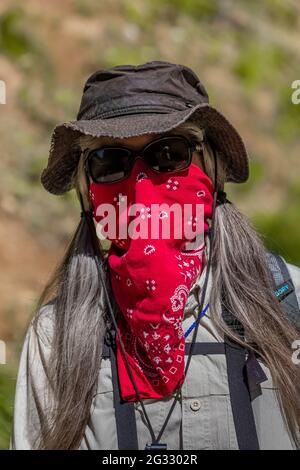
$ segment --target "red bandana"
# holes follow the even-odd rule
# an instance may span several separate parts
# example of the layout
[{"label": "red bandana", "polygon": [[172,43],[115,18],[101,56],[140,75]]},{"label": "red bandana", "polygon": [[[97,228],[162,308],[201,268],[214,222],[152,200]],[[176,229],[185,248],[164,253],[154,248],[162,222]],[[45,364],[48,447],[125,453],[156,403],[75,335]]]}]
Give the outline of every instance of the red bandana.
[{"label": "red bandana", "polygon": [[[164,203],[169,207],[175,203],[183,209],[184,204],[189,204],[191,208],[190,214],[181,219],[182,228],[187,227],[194,229],[197,225],[196,206],[203,209],[201,230],[203,237],[197,249],[187,251],[183,249],[187,239],[184,233],[179,239],[171,230],[168,238],[162,236],[163,232],[160,226],[159,238],[155,238],[150,230],[148,239],[142,238],[120,240],[118,234],[107,237],[113,241],[110,250],[108,260],[113,291],[120,310],[117,321],[129,364],[142,399],[152,398],[159,399],[172,394],[184,380],[184,365],[185,341],[182,326],[184,310],[190,288],[200,274],[203,268],[204,231],[208,229],[207,219],[212,217],[213,193],[213,185],[211,180],[198,166],[191,164],[189,168],[179,173],[168,175],[154,172],[145,167],[141,160],[137,160],[129,177],[122,181],[108,184],[90,183],[90,193],[93,203],[95,220],[104,222],[104,215],[95,214],[97,207],[105,202],[112,204],[120,211],[116,220],[129,223],[132,218],[128,214],[128,208],[133,204],[140,203],[139,220],[145,229],[153,223],[154,204],[160,205]],[[117,361],[121,395],[124,400],[136,401],[137,397],[126,369],[125,363],[117,336]],[[157,219],[172,218],[172,212],[167,210],[159,210]],[[121,209],[126,199],[127,195],[127,207]]]}]

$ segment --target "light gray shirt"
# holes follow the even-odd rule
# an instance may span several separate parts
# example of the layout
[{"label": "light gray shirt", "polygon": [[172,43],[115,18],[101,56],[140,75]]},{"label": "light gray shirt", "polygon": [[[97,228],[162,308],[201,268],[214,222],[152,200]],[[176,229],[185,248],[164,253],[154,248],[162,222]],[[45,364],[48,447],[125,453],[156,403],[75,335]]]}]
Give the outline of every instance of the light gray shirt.
[{"label": "light gray shirt", "polygon": [[[161,440],[168,445],[168,450],[238,449],[237,440],[231,406],[227,375],[226,358],[224,354],[193,355],[182,389],[181,401],[177,402]],[[39,323],[39,335],[37,339],[31,323],[28,328],[21,353],[15,397],[13,427],[9,449],[32,449],[34,438],[39,431],[39,408],[46,409],[50,401],[45,392],[47,379],[41,358],[41,350],[46,360],[49,356],[52,330],[52,305],[45,305]],[[81,450],[97,449],[108,450],[118,449],[110,359],[102,359],[99,374],[97,390],[93,398],[88,425],[79,448]],[[252,401],[260,449],[294,449],[294,445],[285,426],[277,401],[269,369],[261,363],[268,379],[261,384],[262,394]],[[152,399],[144,400],[144,404],[156,436],[160,431],[174,398],[172,396],[162,400]],[[205,267],[200,277],[190,291],[185,310],[183,325],[184,332],[195,321],[199,312],[199,300],[206,273]],[[201,319],[197,335],[196,342],[223,342],[224,338],[219,336],[210,318],[209,309],[207,314]],[[139,449],[143,450],[151,437],[138,401],[135,408]],[[288,263],[288,268],[295,287],[299,305],[300,305],[300,269]],[[210,274],[204,306],[208,301],[211,285]],[[185,341],[191,341],[192,333]]]}]

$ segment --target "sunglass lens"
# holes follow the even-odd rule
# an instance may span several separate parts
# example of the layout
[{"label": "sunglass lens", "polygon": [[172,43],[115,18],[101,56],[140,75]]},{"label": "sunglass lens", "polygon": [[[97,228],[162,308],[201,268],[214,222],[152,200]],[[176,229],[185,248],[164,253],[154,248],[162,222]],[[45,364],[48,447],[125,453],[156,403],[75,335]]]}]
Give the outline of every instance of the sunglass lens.
[{"label": "sunglass lens", "polygon": [[129,153],[124,149],[111,149],[108,148],[104,149],[97,149],[91,152],[88,163],[89,169],[90,174],[93,180],[98,183],[107,183],[117,181],[122,179],[128,175],[130,171],[131,165],[131,161]]},{"label": "sunglass lens", "polygon": [[145,158],[147,162],[150,167],[157,171],[164,172],[169,172],[182,170],[186,168],[189,164],[189,152],[188,143],[184,140],[179,137],[178,138],[174,137],[175,138],[170,138],[164,139],[159,142],[155,142],[148,147],[145,152]]}]

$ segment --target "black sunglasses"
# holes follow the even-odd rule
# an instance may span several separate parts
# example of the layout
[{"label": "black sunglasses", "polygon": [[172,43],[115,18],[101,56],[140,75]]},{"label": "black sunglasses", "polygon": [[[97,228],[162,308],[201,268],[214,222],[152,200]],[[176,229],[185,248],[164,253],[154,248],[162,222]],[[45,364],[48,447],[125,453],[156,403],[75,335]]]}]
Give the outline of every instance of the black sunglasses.
[{"label": "black sunglasses", "polygon": [[154,171],[160,173],[178,172],[188,168],[191,162],[193,153],[199,146],[195,143],[189,141],[186,137],[173,135],[159,138],[154,140],[149,143],[141,150],[135,151],[125,147],[110,146],[106,146],[91,150],[88,154],[85,163],[85,169],[87,173],[95,183],[111,183],[125,179],[130,173],[137,157],[142,157],[148,166]]}]

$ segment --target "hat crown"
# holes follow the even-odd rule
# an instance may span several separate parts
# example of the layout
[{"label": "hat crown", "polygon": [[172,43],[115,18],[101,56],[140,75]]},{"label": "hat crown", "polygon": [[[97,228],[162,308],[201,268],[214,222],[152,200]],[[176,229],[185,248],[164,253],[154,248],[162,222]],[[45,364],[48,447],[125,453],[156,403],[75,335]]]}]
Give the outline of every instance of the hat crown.
[{"label": "hat crown", "polygon": [[188,67],[163,61],[154,61],[139,65],[120,65],[107,69],[96,70],[85,82],[80,106],[76,120],[57,124],[52,133],[47,167],[42,170],[41,181],[46,190],[54,194],[62,194],[74,187],[77,167],[81,154],[81,149],[78,137],[83,134],[96,137],[107,136],[114,138],[127,138],[152,133],[165,133],[177,127],[188,120],[204,130],[208,140],[226,164],[226,181],[243,182],[247,180],[249,175],[249,165],[247,153],[243,140],[235,128],[222,113],[210,105],[207,92],[194,71]]},{"label": "hat crown", "polygon": [[77,120],[102,119],[130,114],[154,113],[169,113],[183,110],[201,103],[208,104],[209,100],[206,90],[193,70],[186,66],[162,61],[152,61],[139,65],[121,65],[106,69],[99,69],[90,76],[85,83],[79,110],[77,116]]}]

